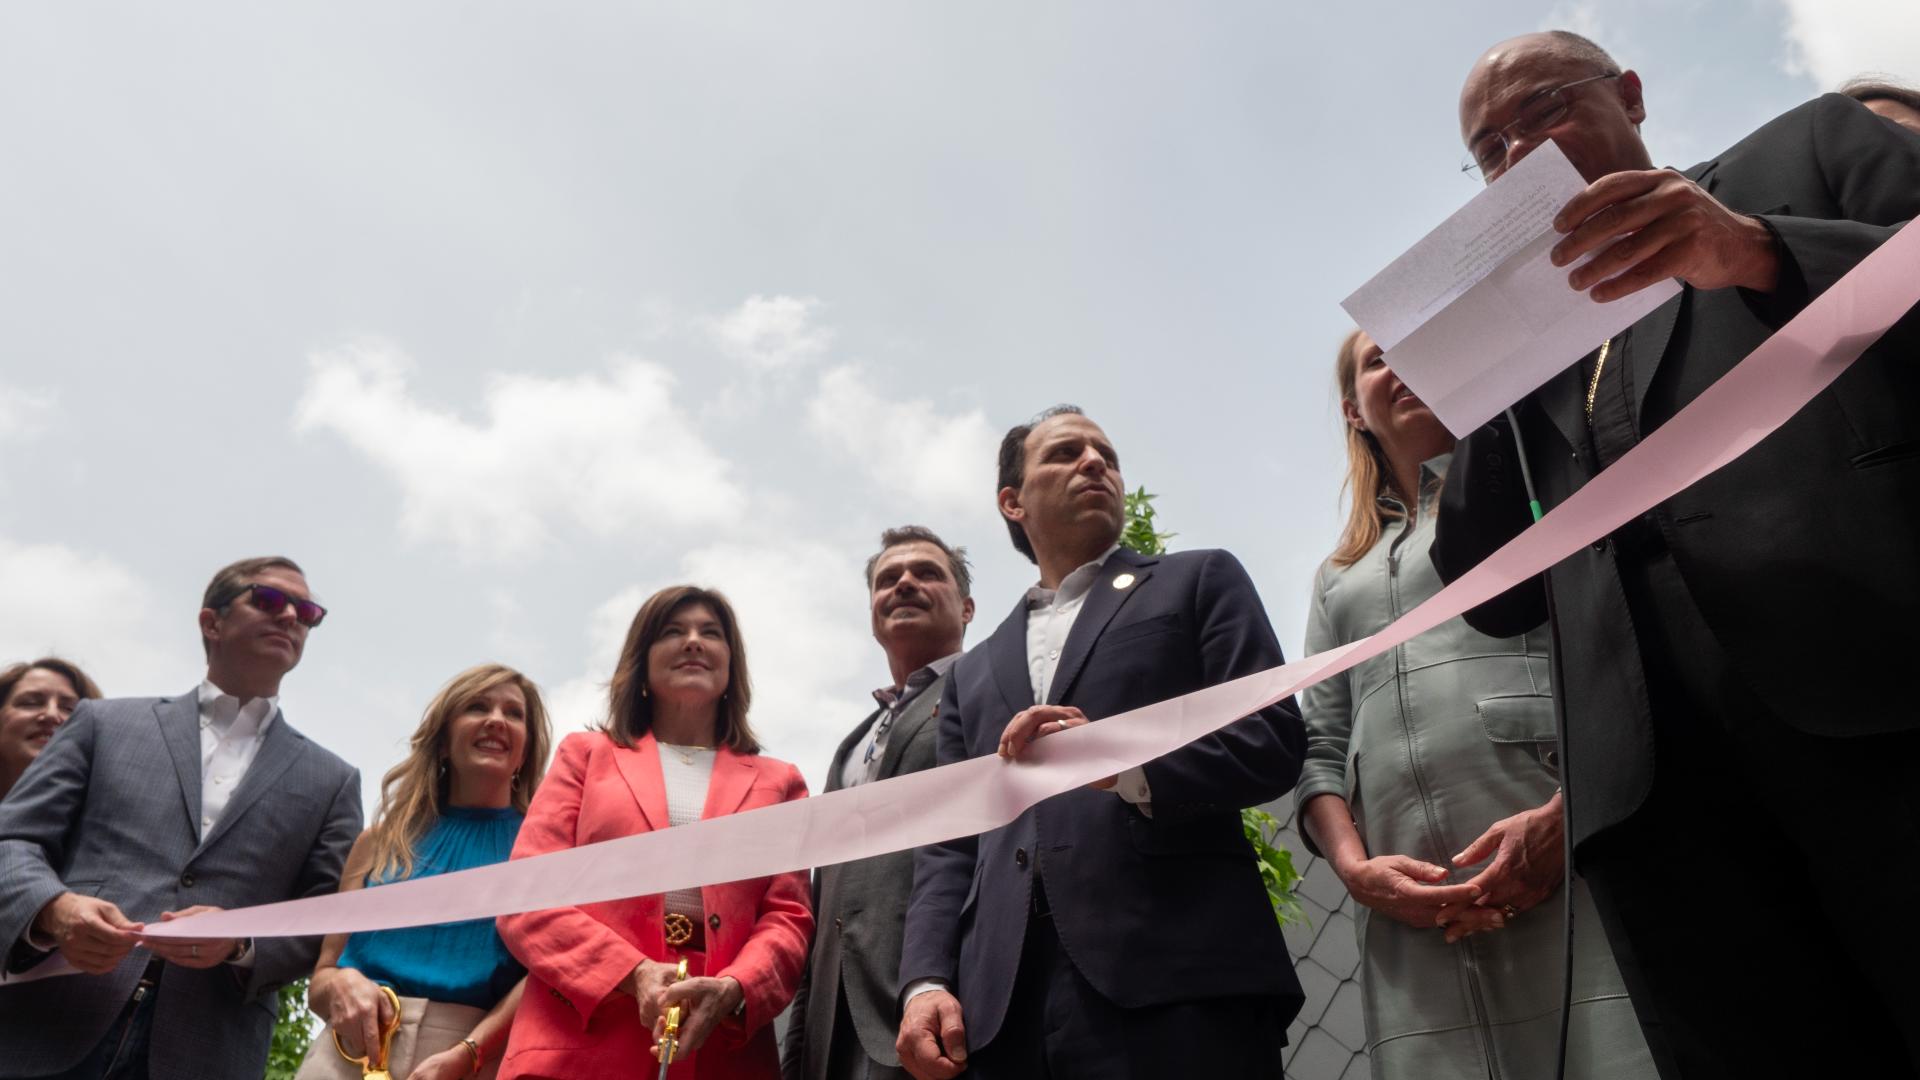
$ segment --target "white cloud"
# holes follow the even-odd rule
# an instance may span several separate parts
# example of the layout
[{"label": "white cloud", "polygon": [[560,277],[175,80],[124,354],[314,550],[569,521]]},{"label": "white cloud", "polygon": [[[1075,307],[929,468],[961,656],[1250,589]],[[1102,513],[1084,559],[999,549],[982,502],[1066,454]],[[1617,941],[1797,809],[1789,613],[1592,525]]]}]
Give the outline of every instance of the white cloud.
[{"label": "white cloud", "polygon": [[813,325],[814,316],[821,305],[816,298],[797,298],[781,295],[769,297],[752,295],[728,314],[706,323],[712,339],[723,352],[756,368],[770,371],[797,367],[820,357],[831,345],[834,335],[831,328]]},{"label": "white cloud", "polygon": [[689,583],[715,587],[726,595],[739,616],[753,681],[752,723],[770,755],[799,764],[813,789],[820,790],[830,758],[839,741],[871,707],[866,691],[886,680],[882,653],[869,635],[865,593],[859,582],[863,556],[814,542],[787,544],[720,543],[685,553],[675,578],[636,585],[610,598],[591,614],[587,631],[589,659],[586,673],[548,689],[547,699],[557,734],[581,729],[604,716],[606,688],[631,619],[647,596],[668,584]]},{"label": "white cloud", "polygon": [[36,437],[48,428],[55,414],[57,401],[55,395],[50,392],[36,392],[0,384],[0,441],[16,440],[23,441]]},{"label": "white cloud", "polygon": [[538,550],[562,530],[579,529],[601,538],[670,526],[708,526],[735,521],[745,512],[746,501],[725,460],[709,448],[672,398],[673,376],[656,364],[618,358],[607,374],[556,378],[495,374],[485,384],[483,421],[474,423],[415,399],[407,383],[408,360],[395,346],[371,341],[313,355],[312,374],[294,413],[297,431],[329,430],[394,477],[402,492],[401,533],[411,540],[447,542],[467,558],[503,560]]},{"label": "white cloud", "polygon": [[997,436],[980,410],[944,417],[924,397],[895,402],[880,396],[857,368],[842,365],[825,373],[808,408],[808,425],[821,440],[852,458],[887,495],[926,510],[980,516],[992,512]]},{"label": "white cloud", "polygon": [[0,663],[51,654],[73,660],[113,696],[177,693],[189,686],[204,662],[198,649],[194,610],[189,607],[163,618],[149,586],[125,566],[111,558],[55,544],[22,544],[0,537],[0,610],[7,614],[0,622]]},{"label": "white cloud", "polygon": [[1920,79],[1920,5],[1911,0],[1785,0],[1787,19],[1785,33],[1788,49],[1787,72],[1810,77],[1820,90],[1830,90],[1858,74],[1880,72],[1911,82]]}]

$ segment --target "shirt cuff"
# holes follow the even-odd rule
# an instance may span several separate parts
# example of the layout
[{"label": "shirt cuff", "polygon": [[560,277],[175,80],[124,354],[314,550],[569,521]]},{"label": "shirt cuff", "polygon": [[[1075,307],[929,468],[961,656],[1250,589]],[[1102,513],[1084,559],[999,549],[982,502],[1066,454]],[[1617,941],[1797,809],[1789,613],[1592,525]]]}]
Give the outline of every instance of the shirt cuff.
[{"label": "shirt cuff", "polygon": [[921,994],[937,990],[948,990],[948,984],[944,979],[930,977],[918,979],[908,984],[901,997],[902,1006]]},{"label": "shirt cuff", "polygon": [[1142,814],[1148,817],[1152,817],[1150,788],[1143,766],[1138,766],[1118,774],[1116,783],[1113,790],[1120,798],[1139,809]]},{"label": "shirt cuff", "polygon": [[257,957],[253,939],[249,938],[244,940],[239,952],[226,962],[238,968],[251,970]]},{"label": "shirt cuff", "polygon": [[30,921],[22,939],[29,948],[45,953],[51,953],[57,951],[59,947],[58,942],[49,936],[42,935]]}]

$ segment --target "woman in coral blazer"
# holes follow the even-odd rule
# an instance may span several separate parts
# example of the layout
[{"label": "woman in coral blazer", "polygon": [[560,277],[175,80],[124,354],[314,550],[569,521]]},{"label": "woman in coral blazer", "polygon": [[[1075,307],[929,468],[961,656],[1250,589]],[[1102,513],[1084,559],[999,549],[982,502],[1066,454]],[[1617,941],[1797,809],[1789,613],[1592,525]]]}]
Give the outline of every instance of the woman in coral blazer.
[{"label": "woman in coral blazer", "polygon": [[[530,973],[502,1062],[500,1079],[655,1075],[655,1043],[666,1007],[681,1005],[680,1042],[670,1080],[777,1080],[780,1066],[771,1021],[792,999],[805,964],[813,926],[807,873],[803,871],[671,893],[501,917],[501,937]],[[805,783],[794,766],[762,756],[747,721],[750,686],[735,614],[723,596],[712,591],[680,585],[651,596],[634,618],[611,684],[609,717],[601,729],[567,737],[529,811],[512,854],[517,859],[805,797]],[[678,960],[688,960],[688,979],[674,983]]]}]

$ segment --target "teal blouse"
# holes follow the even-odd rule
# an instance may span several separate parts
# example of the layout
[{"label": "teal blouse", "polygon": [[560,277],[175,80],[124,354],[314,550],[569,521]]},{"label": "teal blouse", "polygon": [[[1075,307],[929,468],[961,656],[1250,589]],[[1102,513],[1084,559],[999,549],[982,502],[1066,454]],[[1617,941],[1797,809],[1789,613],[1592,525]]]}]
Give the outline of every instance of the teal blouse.
[{"label": "teal blouse", "polygon": [[[462,922],[351,934],[338,963],[340,967],[357,969],[372,980],[389,985],[401,996],[491,1008],[525,975],[525,969],[507,950],[490,918]],[[478,809],[449,807],[416,847],[414,879],[507,861],[525,816],[514,808]],[[390,883],[369,875],[367,886]]]}]

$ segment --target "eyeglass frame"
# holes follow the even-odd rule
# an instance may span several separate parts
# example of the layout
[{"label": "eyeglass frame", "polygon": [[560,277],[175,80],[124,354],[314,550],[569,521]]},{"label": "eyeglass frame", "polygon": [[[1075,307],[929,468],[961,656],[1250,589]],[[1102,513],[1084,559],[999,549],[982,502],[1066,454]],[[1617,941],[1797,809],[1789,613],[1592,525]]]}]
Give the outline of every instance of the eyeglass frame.
[{"label": "eyeglass frame", "polygon": [[[250,603],[264,614],[276,616],[288,606],[293,606],[296,620],[310,630],[316,628],[321,624],[328,612],[324,606],[308,598],[299,598],[278,587],[258,582],[242,586],[215,606],[215,610],[224,611],[241,598],[246,596]],[[262,590],[279,596],[282,601],[272,612],[266,608],[252,599]],[[319,613],[310,622],[300,617],[301,606],[309,606]]]},{"label": "eyeglass frame", "polygon": [[[1591,76],[1555,87],[1544,89],[1529,96],[1520,106],[1515,119],[1478,140],[1483,143],[1490,139],[1497,139],[1501,147],[1499,164],[1504,166],[1511,151],[1512,140],[1507,136],[1524,123],[1529,125],[1527,129],[1517,133],[1522,136],[1536,136],[1558,124],[1572,108],[1571,102],[1564,94],[1568,90],[1602,80],[1622,77],[1624,73],[1616,71]],[[1486,168],[1469,145],[1465,162],[1459,167],[1462,174],[1487,180]],[[1558,108],[1549,119],[1530,121],[1526,114],[1529,108],[1539,102],[1548,100],[1555,102]]]}]

